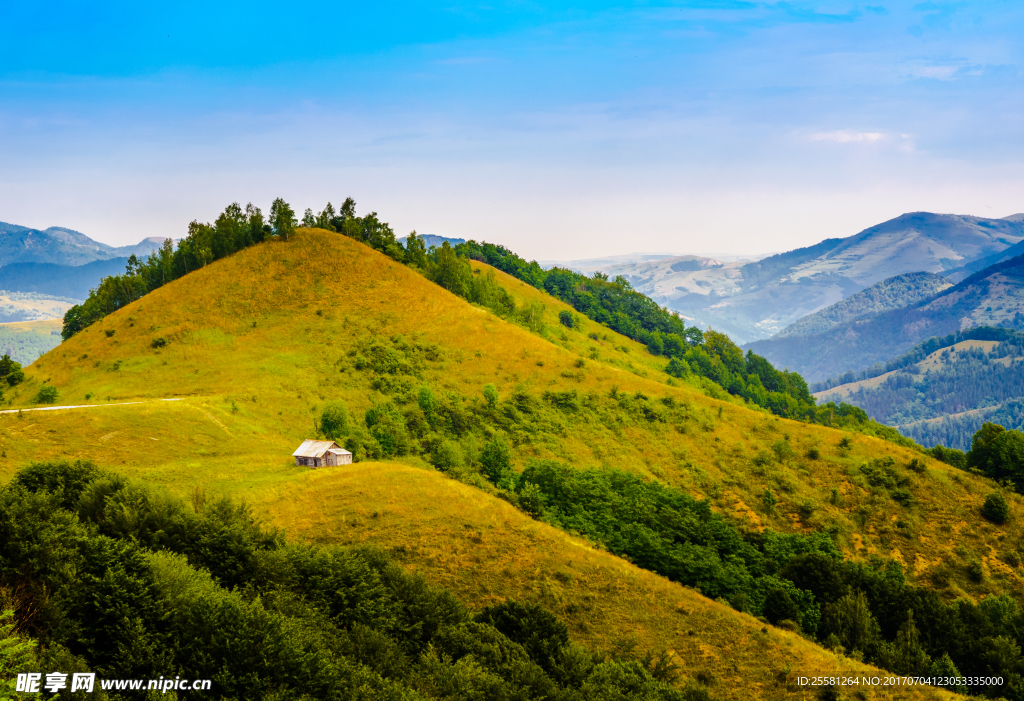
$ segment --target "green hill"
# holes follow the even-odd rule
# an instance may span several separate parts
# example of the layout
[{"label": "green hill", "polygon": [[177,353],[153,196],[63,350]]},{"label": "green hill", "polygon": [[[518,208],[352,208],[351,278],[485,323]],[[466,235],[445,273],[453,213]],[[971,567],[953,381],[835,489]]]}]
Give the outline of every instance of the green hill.
[{"label": "green hill", "polygon": [[[473,611],[510,597],[539,603],[565,620],[575,640],[606,651],[637,643],[639,653],[669,651],[687,676],[720,698],[782,697],[800,691],[789,684],[795,669],[866,669],[810,640],[844,634],[839,613],[857,587],[870,590],[872,616],[881,626],[867,653],[887,665],[907,634],[905,608],[888,612],[886,600],[913,607],[936,660],[970,608],[946,602],[1021,592],[1018,566],[1007,564],[1022,535],[1015,521],[997,528],[977,515],[993,484],[881,439],[777,417],[691,374],[673,378],[643,345],[591,320],[561,321],[575,309],[478,261],[470,274],[506,292],[507,319],[450,293],[424,276],[349,237],[307,228],[288,241],[271,240],[220,259],[155,290],[81,330],[27,370],[27,380],[8,392],[11,408],[33,409],[44,385],[57,389],[60,404],[89,404],[94,408],[5,414],[0,420],[3,472],[9,475],[32,459],[86,458],[183,497],[202,493],[248,499],[258,514],[290,536],[324,544],[377,542],[435,585],[451,588]],[[290,451],[322,427],[325,408],[340,415],[339,438],[355,452],[360,464],[315,472],[294,466]],[[1004,628],[987,628],[984,636],[956,633],[963,646],[950,652],[964,670]],[[813,561],[839,579],[830,594],[796,573]],[[915,688],[897,692],[901,698],[933,694]],[[687,586],[721,598],[714,603]],[[771,629],[756,614],[781,624]]]}]

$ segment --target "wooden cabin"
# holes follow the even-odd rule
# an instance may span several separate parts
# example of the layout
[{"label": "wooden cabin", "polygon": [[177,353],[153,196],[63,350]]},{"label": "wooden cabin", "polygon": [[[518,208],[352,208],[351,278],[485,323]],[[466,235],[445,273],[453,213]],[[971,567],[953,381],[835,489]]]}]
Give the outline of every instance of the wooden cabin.
[{"label": "wooden cabin", "polygon": [[321,467],[326,466],[334,466],[352,464],[352,453],[342,448],[335,441],[323,441],[306,439],[293,454],[296,461],[296,466]]}]

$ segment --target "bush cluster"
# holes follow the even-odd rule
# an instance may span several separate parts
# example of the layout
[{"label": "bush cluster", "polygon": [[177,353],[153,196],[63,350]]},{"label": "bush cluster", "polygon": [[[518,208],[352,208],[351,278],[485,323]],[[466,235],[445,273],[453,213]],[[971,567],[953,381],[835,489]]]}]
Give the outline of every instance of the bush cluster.
[{"label": "bush cluster", "polygon": [[[708,502],[630,473],[612,470],[582,470],[552,461],[531,461],[521,474],[502,472],[499,480],[513,489],[510,497],[535,517],[591,539],[633,563],[691,587],[712,598],[724,598],[736,609],[757,615],[774,624],[799,631],[826,646],[904,675],[947,675],[954,669],[965,675],[1004,676],[1007,686],[974,691],[1024,700],[1024,612],[1010,596],[990,596],[976,604],[965,598],[946,605],[934,590],[908,583],[899,562],[874,557],[861,562],[845,561],[829,533],[781,535],[773,532],[741,533],[729,521],[711,511]],[[902,472],[885,460],[866,466],[865,476],[884,490],[904,483]]]}]

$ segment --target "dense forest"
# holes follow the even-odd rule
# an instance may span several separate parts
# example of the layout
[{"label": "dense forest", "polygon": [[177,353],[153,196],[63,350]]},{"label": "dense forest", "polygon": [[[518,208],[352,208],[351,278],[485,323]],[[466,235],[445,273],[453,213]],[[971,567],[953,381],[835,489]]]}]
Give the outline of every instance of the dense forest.
[{"label": "dense forest", "polygon": [[[996,341],[1000,343],[1009,343],[1007,347],[1024,345],[1024,334],[1013,329],[984,326],[979,326],[938,337],[932,337],[921,342],[908,351],[882,364],[880,363],[857,374],[851,371],[811,385],[810,390],[816,393],[825,391],[840,385],[873,378],[889,372],[906,368],[918,363],[934,352],[967,340]],[[1005,354],[997,357],[1005,357]]]},{"label": "dense forest", "polygon": [[945,278],[928,272],[913,272],[888,278],[823,309],[800,319],[778,333],[777,337],[797,335],[810,335],[822,332],[836,325],[866,316],[904,307],[935,295],[950,284]]},{"label": "dense forest", "polygon": [[[246,507],[194,493],[191,505],[83,462],[33,463],[0,490],[0,691],[5,698],[15,673],[25,670],[93,671],[101,679],[175,677],[210,679],[218,699],[349,699],[408,701],[436,698],[490,701],[501,699],[705,701],[710,698],[703,686],[674,686],[680,672],[665,655],[607,657],[572,642],[565,624],[537,605],[508,601],[471,613],[452,594],[406,572],[381,551],[368,548],[314,547],[287,542],[279,533],[262,528]],[[97,682],[96,698],[119,698],[103,691]]]},{"label": "dense forest", "polygon": [[[877,420],[898,428],[905,435],[923,445],[941,445],[962,450],[968,449],[973,435],[986,420],[1012,428],[1020,428],[1024,419],[1021,404],[1024,392],[1024,334],[1008,329],[979,327],[940,338],[931,339],[889,363],[891,374],[879,385],[860,389],[848,396],[846,401],[860,407]],[[955,350],[950,347],[965,340],[1000,340],[990,353],[981,348]],[[923,371],[919,365],[924,358],[940,350],[940,366]]]},{"label": "dense forest", "polygon": [[[400,245],[391,227],[374,212],[360,217],[355,214],[355,202],[348,197],[338,210],[329,202],[318,215],[307,209],[301,224],[334,231],[362,242],[421,273],[453,293],[490,309],[500,316],[539,332],[538,313],[528,305],[520,308],[493,276],[473,276],[468,260],[480,260],[562,300],[587,317],[644,344],[652,354],[667,358],[666,372],[680,378],[692,375],[709,380],[725,391],[784,417],[846,427],[907,445],[911,444],[896,431],[869,419],[863,411],[848,405],[816,406],[806,383],[798,373],[777,370],[765,359],[751,352],[746,354],[724,334],[685,326],[682,319],[638,292],[621,276],[611,280],[599,272],[590,278],[560,267],[545,271],[535,262],[528,262],[500,245],[473,242],[429,248],[414,231]],[[170,241],[143,262],[130,257],[125,274],[105,278],[82,305],[73,307],[65,314],[63,335],[65,339],[108,314],[176,278],[245,247],[273,238],[288,239],[298,223],[291,207],[280,198],[274,202],[266,222],[258,207],[230,204],[213,224],[191,223],[188,235],[175,250]],[[565,314],[561,323],[572,326],[573,315]]]},{"label": "dense forest", "polygon": [[1024,430],[1024,399],[1014,399],[993,407],[957,416],[948,416],[941,419],[908,424],[900,427],[902,433],[922,445],[941,445],[965,451],[970,445],[972,437],[986,421],[1001,425],[1009,429]]}]

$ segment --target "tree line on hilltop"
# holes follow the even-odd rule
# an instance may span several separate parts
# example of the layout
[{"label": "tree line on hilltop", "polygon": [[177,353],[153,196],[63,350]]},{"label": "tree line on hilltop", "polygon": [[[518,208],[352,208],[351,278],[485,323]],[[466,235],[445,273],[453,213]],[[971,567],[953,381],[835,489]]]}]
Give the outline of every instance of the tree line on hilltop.
[{"label": "tree line on hilltop", "polygon": [[[742,350],[723,333],[686,326],[682,319],[635,290],[621,275],[611,280],[601,272],[588,277],[563,268],[543,269],[535,262],[528,262],[500,245],[472,242],[428,248],[414,231],[402,246],[389,225],[372,212],[359,218],[355,212],[355,201],[348,197],[338,210],[330,203],[317,215],[307,208],[301,224],[337,232],[359,241],[416,270],[454,294],[486,307],[539,333],[541,307],[536,303],[517,307],[514,299],[491,275],[473,276],[468,260],[480,260],[566,302],[583,315],[645,345],[651,354],[667,358],[666,372],[674,377],[703,377],[729,393],[783,417],[851,428],[892,441],[908,443],[898,432],[872,421],[857,407],[832,403],[817,407],[805,381],[798,373],[778,370],[762,357]],[[298,223],[291,206],[278,197],[266,219],[257,206],[232,204],[211,224],[192,221],[187,236],[175,247],[170,240],[144,261],[131,256],[124,274],[104,278],[84,303],[71,308],[65,315],[62,336],[65,340],[100,319],[170,281],[246,247],[272,239],[288,240]],[[572,325],[571,315],[565,314],[562,323]]]}]

